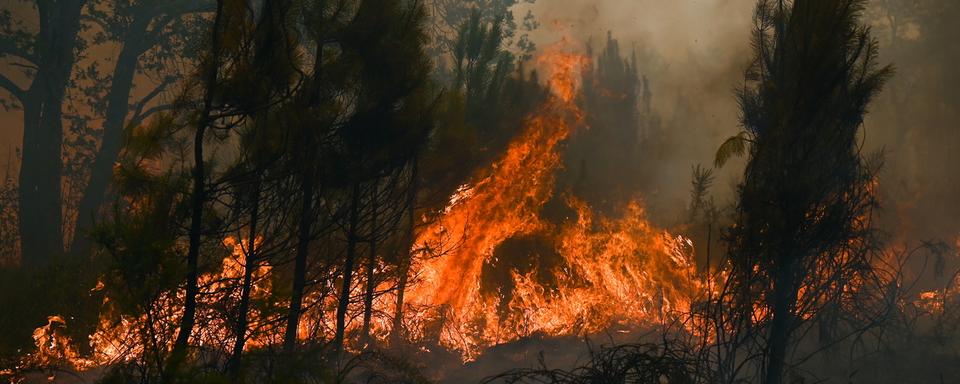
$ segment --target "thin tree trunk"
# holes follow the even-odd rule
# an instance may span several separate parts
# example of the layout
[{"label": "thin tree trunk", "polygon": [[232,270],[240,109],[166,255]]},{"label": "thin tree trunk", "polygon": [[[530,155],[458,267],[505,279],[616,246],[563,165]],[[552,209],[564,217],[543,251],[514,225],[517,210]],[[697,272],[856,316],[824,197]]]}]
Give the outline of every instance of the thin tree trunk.
[{"label": "thin tree trunk", "polygon": [[358,239],[357,233],[359,224],[360,182],[355,182],[353,186],[351,206],[347,239],[347,252],[344,264],[342,285],[336,315],[336,326],[334,342],[334,351],[339,358],[343,349],[346,318],[350,297],[353,270],[356,257],[356,251]]},{"label": "thin tree trunk", "polygon": [[[308,164],[301,174],[301,184],[300,188],[301,200],[301,207],[298,228],[297,248],[294,265],[293,284],[284,337],[284,344],[283,349],[285,354],[292,353],[297,344],[298,331],[300,318],[302,314],[302,303],[306,280],[307,259],[314,216],[312,208],[316,185],[315,172]],[[304,98],[304,103],[310,106],[317,102],[320,96],[320,89],[319,85],[322,72],[323,48],[322,44],[318,44],[316,48],[311,88]],[[300,127],[304,132],[304,138],[300,144],[300,149],[308,162],[312,162],[315,148],[317,147],[313,131],[310,127]]]},{"label": "thin tree trunk", "polygon": [[416,197],[419,185],[418,180],[418,154],[415,153],[412,160],[410,185],[407,197],[406,207],[408,218],[408,223],[405,236],[405,249],[406,255],[402,258],[398,272],[398,280],[397,297],[394,311],[393,322],[391,333],[391,341],[395,343],[403,337],[403,315],[404,293],[408,279],[409,269],[412,262],[415,237],[414,231],[415,223],[415,211]]},{"label": "thin tree trunk", "polygon": [[239,377],[243,350],[245,344],[248,321],[248,315],[253,273],[257,268],[257,226],[259,218],[261,180],[259,174],[255,178],[254,192],[252,198],[252,211],[250,217],[250,228],[246,250],[244,257],[244,273],[241,287],[241,291],[236,328],[234,332],[236,336],[232,352],[231,360],[228,364],[231,376],[235,378]]},{"label": "thin tree trunk", "polygon": [[314,190],[313,172],[307,171],[301,182],[301,207],[299,223],[298,240],[294,265],[293,286],[288,313],[287,322],[284,338],[284,353],[292,353],[297,343],[297,338],[301,314],[307,264],[308,249],[312,230],[313,215],[312,206]]},{"label": "thin tree trunk", "polygon": [[370,250],[367,262],[366,279],[366,288],[364,296],[364,306],[363,321],[361,337],[361,345],[365,347],[369,344],[370,324],[372,316],[372,311],[373,299],[375,288],[375,271],[377,259],[378,212],[378,189],[374,182],[371,195],[371,205],[370,244]]},{"label": "thin tree trunk", "polygon": [[203,207],[206,199],[205,188],[205,168],[203,149],[206,128],[211,123],[210,118],[212,107],[214,90],[217,81],[219,66],[220,44],[220,28],[223,17],[224,0],[218,0],[212,31],[211,59],[206,65],[205,90],[202,113],[194,136],[194,165],[192,174],[193,188],[193,193],[191,197],[191,224],[189,232],[189,246],[187,258],[187,274],[183,314],[180,321],[178,333],[172,349],[170,359],[162,382],[168,382],[173,379],[176,372],[185,359],[189,340],[195,324],[195,318],[198,290],[198,265],[202,232]]}]

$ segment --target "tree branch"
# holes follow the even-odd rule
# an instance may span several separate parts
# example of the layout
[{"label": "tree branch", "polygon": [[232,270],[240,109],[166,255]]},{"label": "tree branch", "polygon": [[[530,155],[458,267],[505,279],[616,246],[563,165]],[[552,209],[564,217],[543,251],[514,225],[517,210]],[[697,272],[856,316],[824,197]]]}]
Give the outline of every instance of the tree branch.
[{"label": "tree branch", "polygon": [[181,103],[176,103],[162,104],[154,106],[138,113],[133,116],[127,126],[135,126],[140,124],[150,116],[156,113],[162,112],[182,107],[188,104],[180,102]]},{"label": "tree branch", "polygon": [[175,82],[177,77],[173,76],[168,76],[159,84],[139,101],[133,105],[134,109],[134,118],[142,114],[145,107],[151,101],[162,92],[166,89],[167,86]]},{"label": "tree branch", "polygon": [[20,101],[23,102],[25,95],[26,91],[18,86],[11,80],[6,76],[0,73],[0,87],[6,90],[10,93]]},{"label": "tree branch", "polygon": [[35,55],[29,53],[29,51],[24,47],[17,44],[13,41],[14,37],[6,36],[0,39],[0,56],[12,56],[35,65],[37,62]]}]

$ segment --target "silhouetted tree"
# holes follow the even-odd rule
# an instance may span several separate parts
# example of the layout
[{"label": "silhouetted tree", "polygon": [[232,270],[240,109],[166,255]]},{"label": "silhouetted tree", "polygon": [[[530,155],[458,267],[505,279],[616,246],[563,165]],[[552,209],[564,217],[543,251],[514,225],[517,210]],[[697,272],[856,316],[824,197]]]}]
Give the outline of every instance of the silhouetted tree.
[{"label": "silhouetted tree", "polygon": [[[739,94],[744,131],[723,144],[716,155],[720,165],[732,154],[747,152],[749,158],[736,208],[736,222],[729,234],[730,258],[743,300],[750,303],[762,297],[762,305],[769,309],[770,319],[764,354],[765,383],[781,384],[792,332],[801,324],[800,311],[811,313],[810,300],[820,304],[824,296],[811,298],[811,293],[842,287],[844,282],[833,267],[856,268],[843,260],[863,256],[869,229],[869,214],[874,201],[871,183],[875,169],[861,157],[858,135],[868,105],[892,72],[891,67],[877,67],[877,45],[867,28],[859,23],[865,2],[860,0],[814,0],[774,1],[761,0],[757,5],[754,41],[755,59],[746,74],[747,84]],[[751,317],[753,305],[745,305],[743,309]]]},{"label": "silhouetted tree", "polygon": [[569,144],[565,151],[565,182],[573,193],[589,202],[590,206],[600,211],[611,213],[631,199],[639,192],[641,180],[645,179],[642,170],[652,157],[643,151],[641,108],[643,100],[643,83],[637,67],[637,57],[621,51],[620,42],[608,31],[601,50],[595,54],[591,45],[587,46],[587,55],[595,56],[591,70],[583,72],[581,93],[583,108],[591,112],[585,115],[585,124],[587,128],[574,131]]},{"label": "silhouetted tree", "polygon": [[194,134],[192,141],[193,163],[191,173],[190,215],[189,240],[186,262],[185,297],[177,334],[164,373],[164,382],[170,382],[176,375],[187,356],[188,345],[196,320],[200,250],[205,228],[203,223],[205,207],[208,197],[206,158],[204,152],[206,133],[218,118],[211,116],[216,107],[214,97],[219,91],[219,81],[224,49],[223,44],[225,27],[239,28],[243,24],[237,9],[240,5],[237,1],[225,0],[218,0],[212,26],[210,30],[210,45],[200,68],[201,94],[202,99],[199,113],[195,119]]},{"label": "silhouetted tree", "polygon": [[458,31],[476,15],[484,25],[495,23],[501,24],[501,37],[505,40],[502,48],[516,54],[525,61],[535,51],[536,47],[529,37],[528,33],[540,27],[532,12],[528,11],[518,23],[513,12],[516,5],[524,3],[531,4],[536,0],[431,0],[426,3],[429,11],[429,19],[428,28],[431,39],[428,49],[429,56],[437,62],[439,73],[444,74],[448,70],[447,65],[460,37]]},{"label": "silhouetted tree", "polygon": [[[95,42],[120,45],[112,71],[107,79],[90,79],[106,88],[106,93],[90,103],[96,113],[104,118],[100,142],[89,170],[89,177],[77,207],[77,215],[70,250],[74,255],[82,255],[89,251],[88,232],[92,229],[97,212],[103,204],[111,178],[113,167],[119,157],[124,128],[137,125],[155,113],[173,108],[173,104],[157,97],[181,79],[173,61],[190,59],[194,52],[188,52],[191,41],[201,23],[186,16],[209,10],[213,2],[203,1],[167,1],[146,0],[131,2],[110,1],[90,8],[89,20],[101,29],[94,38]],[[131,100],[137,74],[159,77],[156,85],[142,96]]]},{"label": "silhouetted tree", "polygon": [[[79,36],[82,12],[87,0],[52,0],[31,2],[24,4],[37,12],[37,28],[30,27],[26,20],[16,17],[9,8],[0,13],[0,54],[13,62],[14,73],[6,73],[0,76],[0,86],[14,97],[3,104],[22,108],[24,129],[19,186],[19,211],[31,213],[19,216],[22,260],[25,265],[36,265],[63,252],[61,192],[63,129],[63,102],[77,58],[75,54],[87,45]],[[26,89],[17,84],[22,77],[30,81]]]},{"label": "silhouetted tree", "polygon": [[[426,36],[424,30],[425,11],[420,3],[388,5],[379,1],[364,1],[360,5],[353,23],[347,26],[347,37],[344,42],[347,58],[364,63],[358,74],[356,111],[339,131],[343,141],[343,161],[351,181],[350,204],[346,235],[347,249],[342,271],[342,287],[339,294],[333,349],[338,352],[342,350],[354,267],[356,261],[360,222],[361,184],[403,166],[413,154],[409,151],[425,138],[431,127],[429,120],[428,76],[430,67],[424,51]],[[389,65],[391,69],[387,74],[378,68],[382,65]]]}]

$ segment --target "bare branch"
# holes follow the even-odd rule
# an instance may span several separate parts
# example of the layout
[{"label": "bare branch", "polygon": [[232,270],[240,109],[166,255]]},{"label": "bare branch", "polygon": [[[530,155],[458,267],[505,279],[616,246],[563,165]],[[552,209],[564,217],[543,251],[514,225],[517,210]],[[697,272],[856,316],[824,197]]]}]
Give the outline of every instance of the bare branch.
[{"label": "bare branch", "polygon": [[11,80],[7,76],[0,74],[0,87],[6,90],[19,100],[22,102],[25,96],[26,91],[18,86]]},{"label": "bare branch", "polygon": [[131,120],[136,120],[138,116],[144,115],[143,111],[146,105],[152,101],[157,96],[165,90],[167,86],[174,83],[176,81],[176,77],[172,76],[168,76],[159,84],[139,101],[134,104],[134,116]]},{"label": "bare branch", "polygon": [[168,104],[162,104],[154,106],[143,111],[138,111],[138,113],[133,116],[127,126],[135,126],[141,123],[153,114],[178,108],[182,107],[188,103],[170,103]]}]

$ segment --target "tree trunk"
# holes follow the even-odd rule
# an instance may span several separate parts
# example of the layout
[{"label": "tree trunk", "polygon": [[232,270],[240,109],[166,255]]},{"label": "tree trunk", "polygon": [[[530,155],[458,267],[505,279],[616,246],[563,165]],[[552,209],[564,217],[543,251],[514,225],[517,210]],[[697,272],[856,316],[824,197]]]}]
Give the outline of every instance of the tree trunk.
[{"label": "tree trunk", "polygon": [[19,181],[19,205],[20,233],[22,249],[22,265],[27,266],[39,266],[62,251],[61,181],[62,169],[61,147],[62,143],[62,130],[60,108],[62,97],[62,92],[58,102],[45,97],[46,100],[24,102],[24,123],[23,148]]},{"label": "tree trunk", "polygon": [[[296,346],[299,326],[299,321],[302,314],[302,303],[306,280],[307,259],[314,216],[312,208],[314,195],[316,187],[316,172],[308,164],[301,174],[301,209],[299,218],[297,247],[294,265],[293,284],[284,338],[284,353],[291,354]],[[315,55],[311,89],[304,97],[303,102],[308,106],[312,105],[318,101],[320,90],[319,86],[323,59],[323,45],[317,44]],[[314,151],[317,146],[311,127],[300,127],[304,132],[304,138],[300,143],[299,149],[310,165],[314,160]]]},{"label": "tree trunk", "polygon": [[377,255],[378,217],[378,200],[376,183],[372,186],[371,201],[371,206],[370,243],[370,250],[367,262],[366,279],[366,287],[364,295],[364,306],[363,321],[361,337],[361,345],[365,347],[369,344],[370,323],[372,316],[372,309],[375,286],[375,272],[377,259]]},{"label": "tree trunk", "polygon": [[132,28],[125,39],[124,46],[119,55],[113,73],[111,85],[107,98],[107,105],[102,142],[90,172],[90,177],[78,207],[76,224],[70,249],[71,254],[77,256],[85,255],[89,251],[90,241],[88,236],[98,212],[104,200],[106,191],[113,173],[113,168],[118,159],[121,148],[121,142],[129,108],[129,101],[139,56],[143,52],[142,44],[139,40],[146,30],[146,23],[141,22],[134,25],[139,27]]},{"label": "tree trunk", "polygon": [[292,353],[296,345],[304,290],[308,250],[310,243],[311,230],[313,220],[312,205],[314,190],[313,174],[309,170],[302,176],[301,187],[301,208],[299,222],[298,242],[294,264],[293,285],[284,339],[284,353]]},{"label": "tree trunk", "polygon": [[237,379],[241,371],[241,358],[246,339],[246,334],[248,323],[248,314],[253,274],[257,267],[257,226],[259,217],[261,180],[258,174],[255,181],[254,192],[251,200],[252,208],[250,216],[250,228],[246,250],[244,257],[244,272],[241,285],[241,294],[238,308],[237,321],[235,331],[236,338],[234,343],[230,362],[228,364],[231,376]]},{"label": "tree trunk", "polygon": [[398,272],[398,279],[397,296],[394,313],[391,334],[391,341],[395,343],[403,337],[403,315],[404,293],[408,279],[409,269],[412,262],[415,237],[414,229],[415,225],[415,207],[419,184],[417,179],[418,175],[418,154],[415,153],[412,160],[410,184],[407,199],[406,206],[408,217],[408,223],[405,236],[405,248],[406,256],[402,258]]},{"label": "tree trunk", "polygon": [[176,369],[185,357],[189,339],[195,324],[195,317],[197,298],[199,292],[198,281],[198,268],[202,231],[203,206],[206,199],[205,192],[203,149],[203,143],[206,123],[201,123],[196,130],[194,140],[194,158],[195,164],[193,170],[193,193],[191,197],[191,223],[189,231],[189,245],[187,257],[187,270],[184,305],[183,312],[179,326],[178,334],[174,344],[171,356],[172,367]]},{"label": "tree trunk", "polygon": [[37,70],[32,83],[21,101],[24,109],[24,128],[21,167],[19,179],[19,218],[23,265],[42,265],[46,260],[63,252],[62,203],[61,191],[63,130],[62,125],[62,106],[75,62],[75,53],[80,25],[80,16],[85,0],[70,0],[38,7],[40,26],[35,45],[35,55],[41,59],[35,63]]},{"label": "tree trunk", "polygon": [[344,263],[343,278],[336,316],[336,326],[334,342],[334,351],[339,358],[343,349],[346,318],[350,297],[353,270],[355,261],[358,238],[357,234],[359,221],[360,189],[360,182],[355,182],[353,186],[351,206],[347,239],[347,250],[346,259]]},{"label": "tree trunk", "polygon": [[219,32],[223,17],[224,0],[218,0],[216,12],[212,29],[210,60],[206,65],[206,72],[203,108],[194,138],[194,148],[193,155],[195,164],[192,171],[193,191],[191,198],[191,223],[189,231],[189,245],[187,259],[187,273],[183,313],[180,322],[177,336],[172,349],[169,362],[162,381],[169,382],[174,378],[179,367],[185,359],[189,340],[195,324],[195,317],[198,289],[198,268],[202,231],[203,206],[206,200],[205,185],[205,167],[203,147],[206,129],[210,123],[214,90],[217,80],[219,70],[220,38]]},{"label": "tree trunk", "polygon": [[793,325],[793,308],[797,298],[797,289],[795,281],[795,267],[796,261],[792,260],[778,269],[777,280],[775,284],[773,316],[768,343],[769,343],[768,359],[765,384],[780,384],[783,380],[784,368],[786,364],[786,354]]}]

